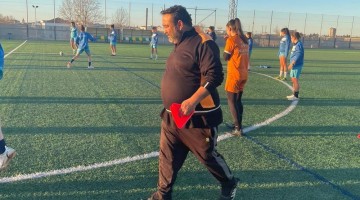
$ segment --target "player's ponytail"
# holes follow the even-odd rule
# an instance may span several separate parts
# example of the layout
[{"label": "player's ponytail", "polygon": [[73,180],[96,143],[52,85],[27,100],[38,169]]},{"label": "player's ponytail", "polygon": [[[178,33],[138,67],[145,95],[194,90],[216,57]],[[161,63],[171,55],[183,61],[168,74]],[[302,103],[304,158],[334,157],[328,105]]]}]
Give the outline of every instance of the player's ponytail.
[{"label": "player's ponytail", "polygon": [[237,32],[241,40],[246,44],[248,44],[248,41],[244,33],[243,32],[240,20],[239,18],[236,18],[234,19]]}]

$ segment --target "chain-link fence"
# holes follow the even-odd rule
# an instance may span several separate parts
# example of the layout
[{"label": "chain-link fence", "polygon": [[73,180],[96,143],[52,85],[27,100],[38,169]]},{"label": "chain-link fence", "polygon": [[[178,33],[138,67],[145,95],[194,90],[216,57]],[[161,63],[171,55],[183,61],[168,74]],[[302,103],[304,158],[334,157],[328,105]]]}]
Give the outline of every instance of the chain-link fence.
[{"label": "chain-link fence", "polygon": [[[300,32],[303,36],[302,39],[306,48],[349,48],[360,49],[360,17],[304,13],[268,11],[248,10],[237,10],[238,17],[241,21],[244,30],[253,33],[255,46],[262,47],[275,47],[279,45],[279,33],[282,28],[287,27],[291,30]],[[159,32],[161,33],[161,10],[170,6],[160,3],[149,3],[142,1],[131,1],[99,0],[103,17],[91,25],[87,24],[90,32],[100,39],[99,41],[106,41],[107,35],[108,34],[106,30],[110,23],[114,23],[114,15],[118,9],[126,10],[127,22],[122,29],[117,29],[120,35],[119,42],[133,42],[148,43],[148,39],[151,35],[150,26],[158,26]],[[39,6],[35,11],[30,5],[24,5],[15,12],[23,12],[25,16],[21,22],[17,21],[11,24],[0,23],[0,39],[62,40],[69,40],[69,23],[59,22],[50,18],[60,19],[59,12],[62,0],[55,0]],[[224,8],[205,8],[209,5],[201,5],[193,7],[187,7],[188,12],[191,14],[194,24],[200,25],[204,27],[214,26],[218,35],[217,43],[222,46],[224,42],[222,36],[225,32],[225,26],[228,20],[228,10]],[[160,34],[160,43],[165,44],[169,44],[164,34]],[[11,7],[11,5],[6,6],[10,1],[0,2],[1,7]],[[38,18],[37,23],[35,20],[30,13],[37,12]],[[42,20],[41,14],[47,12],[47,21]],[[137,31],[141,29],[146,31]]]}]

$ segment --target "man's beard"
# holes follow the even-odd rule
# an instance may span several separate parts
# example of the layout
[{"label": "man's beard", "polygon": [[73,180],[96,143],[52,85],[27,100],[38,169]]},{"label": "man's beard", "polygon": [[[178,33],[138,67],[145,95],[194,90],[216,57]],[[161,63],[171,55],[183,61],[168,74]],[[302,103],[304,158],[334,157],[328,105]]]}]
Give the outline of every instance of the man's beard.
[{"label": "man's beard", "polygon": [[168,37],[169,42],[174,44],[178,44],[180,41],[182,37],[183,33],[182,31],[176,28],[176,29],[175,33],[173,37]]}]

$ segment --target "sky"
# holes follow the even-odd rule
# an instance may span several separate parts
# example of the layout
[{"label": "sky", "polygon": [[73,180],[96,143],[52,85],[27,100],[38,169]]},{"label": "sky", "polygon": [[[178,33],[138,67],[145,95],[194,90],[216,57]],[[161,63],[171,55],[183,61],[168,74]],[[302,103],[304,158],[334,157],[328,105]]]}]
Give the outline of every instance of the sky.
[{"label": "sky", "polygon": [[[257,32],[268,32],[283,26],[308,32],[326,32],[329,27],[344,26],[344,35],[349,32],[353,23],[353,15],[356,19],[354,24],[359,24],[360,18],[360,0],[304,0],[294,1],[272,0],[238,0],[238,16],[244,25],[244,29],[251,30]],[[130,15],[130,22],[132,26],[141,25],[145,25],[146,21],[146,7],[149,12],[148,25],[161,25],[161,17],[160,12],[163,7],[169,7],[172,5],[182,5],[187,8],[192,17],[194,22],[206,25],[214,25],[218,28],[224,27],[228,19],[228,0],[126,0],[97,0],[99,1],[104,14],[106,9],[106,24],[111,23],[112,16],[116,10],[122,7],[128,11]],[[0,0],[0,14],[7,16],[9,15],[14,17],[20,21],[23,19],[30,22],[35,22],[35,10],[32,5],[40,6],[36,10],[36,16],[37,20],[48,20],[54,17],[59,17],[58,11],[62,4],[62,0]],[[323,25],[324,31],[317,28]],[[28,2],[28,13],[26,7],[26,1]],[[269,19],[273,19],[273,21],[269,23]],[[274,12],[272,17],[271,11]],[[358,27],[355,27],[356,32]]]}]

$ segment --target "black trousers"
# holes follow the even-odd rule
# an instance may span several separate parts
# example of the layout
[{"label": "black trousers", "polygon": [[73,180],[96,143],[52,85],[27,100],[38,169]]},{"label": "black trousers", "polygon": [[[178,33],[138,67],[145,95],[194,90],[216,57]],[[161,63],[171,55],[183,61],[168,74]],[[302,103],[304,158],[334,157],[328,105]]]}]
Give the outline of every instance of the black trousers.
[{"label": "black trousers", "polygon": [[172,189],[176,179],[177,175],[185,160],[189,151],[191,151],[195,156],[209,171],[220,183],[230,182],[233,178],[233,175],[221,154],[218,153],[216,149],[217,137],[217,127],[203,129],[199,128],[185,129],[178,129],[168,125],[162,121],[161,128],[159,161],[159,176],[157,196],[161,199],[171,199]]}]

